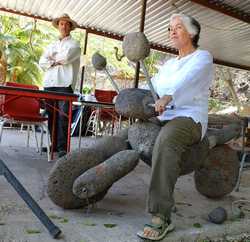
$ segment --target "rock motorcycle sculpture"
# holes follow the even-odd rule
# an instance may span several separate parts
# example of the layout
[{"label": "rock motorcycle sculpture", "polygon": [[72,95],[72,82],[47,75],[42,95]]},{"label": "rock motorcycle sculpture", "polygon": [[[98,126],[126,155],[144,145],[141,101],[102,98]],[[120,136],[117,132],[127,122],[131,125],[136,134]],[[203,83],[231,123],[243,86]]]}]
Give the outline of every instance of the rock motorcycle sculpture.
[{"label": "rock motorcycle sculpture", "polygon": [[[69,209],[83,207],[96,202],[104,198],[112,184],[133,170],[138,163],[139,159],[151,166],[151,160],[153,147],[158,134],[161,128],[161,124],[157,120],[154,108],[148,105],[154,103],[156,96],[152,90],[144,90],[135,88],[120,90],[116,99],[115,108],[118,113],[125,117],[131,117],[138,120],[126,129],[120,131],[119,135],[102,137],[95,140],[92,145],[81,149],[81,151],[73,151],[58,160],[50,172],[48,180],[48,195],[55,204],[61,207]],[[205,196],[212,198],[219,198],[231,192],[236,184],[239,171],[239,162],[236,152],[224,143],[239,135],[241,128],[241,120],[236,120],[233,124],[229,124],[220,129],[210,129],[202,140],[198,143],[192,146],[183,156],[181,167],[181,175],[187,174],[194,171],[195,184],[198,191]],[[148,46],[147,40],[142,33],[133,33],[124,39],[123,46],[125,55],[133,60],[139,60],[146,57],[150,52],[138,53],[138,46],[144,46],[139,52],[145,51],[145,46]],[[94,62],[98,64],[98,68],[103,69],[102,65],[97,60],[101,60],[105,68],[106,63],[98,53],[98,57]],[[125,49],[127,44],[130,49]]]}]

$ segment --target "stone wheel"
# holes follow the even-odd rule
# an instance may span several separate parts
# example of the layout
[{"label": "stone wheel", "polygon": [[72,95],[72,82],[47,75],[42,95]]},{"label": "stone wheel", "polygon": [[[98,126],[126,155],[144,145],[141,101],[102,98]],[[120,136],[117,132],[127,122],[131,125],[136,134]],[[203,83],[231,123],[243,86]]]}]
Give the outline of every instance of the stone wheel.
[{"label": "stone wheel", "polygon": [[194,176],[196,189],[202,194],[210,198],[219,198],[224,196],[232,192],[236,184],[239,173],[239,160],[236,151],[232,149],[227,145],[221,145],[216,147],[209,151],[208,157],[206,161],[202,167],[196,170]]}]

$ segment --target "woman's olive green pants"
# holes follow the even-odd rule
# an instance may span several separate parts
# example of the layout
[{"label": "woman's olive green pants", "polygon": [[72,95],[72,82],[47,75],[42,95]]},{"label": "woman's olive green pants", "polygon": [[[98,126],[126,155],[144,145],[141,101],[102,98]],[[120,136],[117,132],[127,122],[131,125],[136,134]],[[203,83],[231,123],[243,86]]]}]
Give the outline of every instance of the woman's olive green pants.
[{"label": "woman's olive green pants", "polygon": [[180,174],[180,167],[183,152],[187,151],[193,144],[198,143],[201,139],[201,124],[194,122],[192,118],[184,117],[178,117],[174,119],[166,122],[162,128],[156,140],[153,151],[152,158],[152,170],[148,196],[147,208],[149,213],[166,219],[170,219],[172,207],[174,206],[174,199],[173,195],[176,182]]}]

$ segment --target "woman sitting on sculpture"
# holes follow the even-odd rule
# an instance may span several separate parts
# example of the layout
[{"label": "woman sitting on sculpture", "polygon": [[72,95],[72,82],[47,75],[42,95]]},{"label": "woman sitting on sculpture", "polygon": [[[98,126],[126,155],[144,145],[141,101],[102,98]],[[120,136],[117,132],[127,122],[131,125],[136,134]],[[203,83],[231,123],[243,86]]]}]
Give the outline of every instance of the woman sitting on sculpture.
[{"label": "woman sitting on sculpture", "polygon": [[[145,225],[143,231],[138,233],[139,237],[152,240],[159,240],[165,237],[167,233],[173,230],[174,226],[171,221],[171,211],[174,205],[174,199],[173,195],[176,182],[180,174],[181,163],[185,161],[182,156],[191,146],[201,141],[205,134],[207,129],[208,115],[208,105],[209,87],[213,78],[213,58],[208,51],[198,49],[198,43],[200,35],[200,24],[192,17],[181,14],[173,14],[170,19],[169,33],[172,44],[178,51],[178,56],[167,61],[160,69],[158,73],[152,79],[153,86],[159,97],[155,104],[155,111],[159,113],[158,119],[162,122],[162,127],[154,146],[152,160],[152,171],[148,194],[147,209],[152,216],[151,223]],[[171,105],[175,109],[166,109],[167,105]]]}]

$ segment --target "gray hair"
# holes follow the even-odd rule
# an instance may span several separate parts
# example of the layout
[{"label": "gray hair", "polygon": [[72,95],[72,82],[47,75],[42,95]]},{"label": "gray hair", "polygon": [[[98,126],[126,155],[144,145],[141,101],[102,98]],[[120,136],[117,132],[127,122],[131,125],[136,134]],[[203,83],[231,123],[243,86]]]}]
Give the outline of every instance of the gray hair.
[{"label": "gray hair", "polygon": [[192,43],[195,48],[197,48],[199,46],[198,43],[199,40],[201,27],[198,21],[192,17],[190,16],[179,13],[177,14],[173,14],[170,18],[170,23],[174,18],[178,17],[180,18],[182,22],[186,29],[187,29],[188,33],[192,35]]}]

